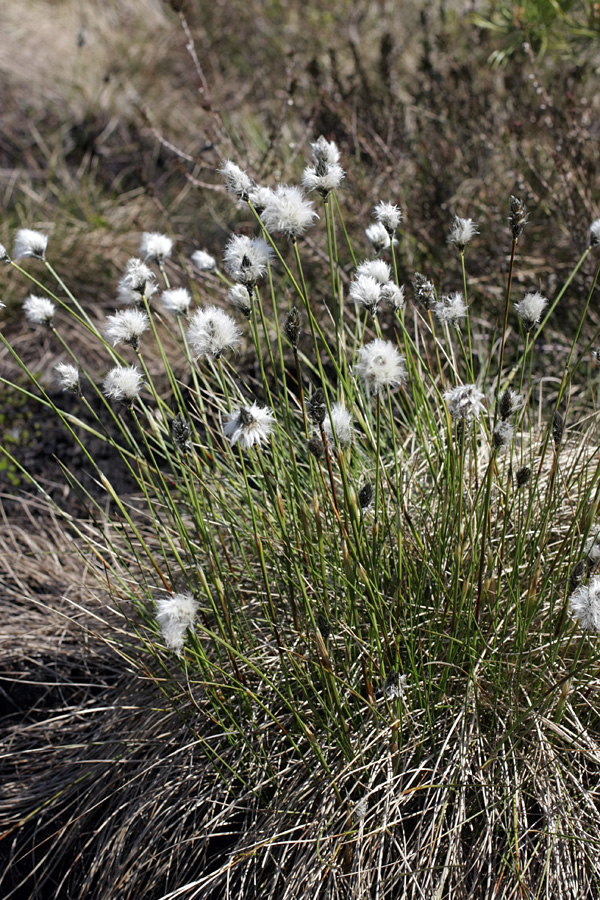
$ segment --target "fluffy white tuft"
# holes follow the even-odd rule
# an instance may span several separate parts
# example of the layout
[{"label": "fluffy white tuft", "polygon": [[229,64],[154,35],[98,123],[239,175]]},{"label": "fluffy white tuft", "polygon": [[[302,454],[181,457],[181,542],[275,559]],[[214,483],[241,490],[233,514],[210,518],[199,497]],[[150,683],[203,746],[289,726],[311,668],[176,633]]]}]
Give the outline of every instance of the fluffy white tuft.
[{"label": "fluffy white tuft", "polygon": [[391,238],[399,226],[402,219],[402,213],[398,206],[381,200],[374,209],[374,215],[376,222],[384,228],[390,238]]},{"label": "fluffy white tuft", "polygon": [[223,431],[232,447],[239,443],[241,449],[247,449],[255,445],[259,445],[268,439],[275,420],[271,408],[261,407],[256,403],[252,405],[238,408],[233,411],[223,426]]},{"label": "fluffy white tuft", "polygon": [[217,267],[217,263],[215,258],[207,252],[199,249],[194,252],[190,257],[197,270],[201,272],[205,271],[210,272],[214,271]]},{"label": "fluffy white tuft", "polygon": [[35,325],[43,325],[51,327],[56,309],[55,305],[49,298],[31,295],[23,302],[23,309],[28,322]]},{"label": "fluffy white tuft", "polygon": [[384,388],[397,386],[406,380],[406,371],[404,359],[393,344],[389,341],[377,338],[361,349],[356,369],[357,374],[364,384],[368,392],[375,395],[381,392]]},{"label": "fluffy white tuft", "polygon": [[234,319],[222,310],[214,306],[197,309],[191,319],[187,334],[188,341],[195,359],[206,358],[219,359],[223,352],[239,343],[239,331]]},{"label": "fluffy white tuft", "polygon": [[314,219],[318,217],[311,202],[307,200],[300,188],[294,186],[280,185],[269,197],[261,217],[264,225],[268,231],[280,232],[293,239],[297,238],[310,226],[314,223]]},{"label": "fluffy white tuft", "polygon": [[44,260],[46,252],[48,240],[48,236],[40,232],[33,230],[24,228],[17,231],[13,251],[13,257],[16,259],[29,257]]},{"label": "fluffy white tuft", "polygon": [[453,419],[470,421],[479,417],[484,409],[483,403],[484,395],[474,384],[468,384],[464,385],[460,385],[447,391],[443,394],[443,398]]},{"label": "fluffy white tuft", "polygon": [[69,363],[59,363],[54,366],[58,383],[64,391],[70,391],[79,395],[81,393],[80,382],[80,375],[77,367]]},{"label": "fluffy white tuft", "polygon": [[455,216],[451,228],[448,238],[448,242],[456,244],[460,251],[464,251],[465,247],[478,232],[475,222],[471,219],[466,219]]},{"label": "fluffy white tuft", "polygon": [[128,310],[117,311],[114,316],[107,316],[107,326],[105,332],[106,339],[116,346],[120,343],[124,343],[131,346],[137,350],[139,346],[139,338],[146,331],[149,326],[149,319],[145,312],[137,309],[126,309]]},{"label": "fluffy white tuft", "polygon": [[263,239],[257,237],[251,238],[244,235],[235,234],[230,239],[225,249],[223,257],[227,270],[234,280],[253,290],[256,283],[265,273],[269,262],[273,255],[273,251]]},{"label": "fluffy white tuft", "polygon": [[157,613],[156,618],[161,630],[161,634],[167,648],[174,651],[179,657],[184,646],[187,630],[193,628],[199,605],[190,592],[176,593],[156,600]]},{"label": "fluffy white tuft", "polygon": [[154,262],[161,266],[164,264],[164,260],[170,257],[173,249],[173,242],[171,238],[161,233],[151,232],[143,232],[140,247],[140,253],[145,261]]},{"label": "fluffy white tuft", "polygon": [[160,300],[165,311],[175,313],[181,315],[187,315],[192,299],[189,291],[185,288],[176,288],[163,291]]},{"label": "fluffy white tuft", "polygon": [[340,447],[344,447],[349,446],[352,442],[352,416],[343,403],[338,402],[331,405],[331,415],[326,415],[322,425],[327,439],[330,443],[334,443],[334,434]]},{"label": "fluffy white tuft", "polygon": [[103,388],[105,394],[108,398],[122,402],[124,405],[131,406],[133,402],[140,394],[142,385],[142,372],[135,366],[115,366],[107,375],[104,381]]},{"label": "fluffy white tuft", "polygon": [[531,292],[526,294],[521,301],[515,304],[515,309],[521,320],[524,329],[527,334],[540,322],[542,315],[548,304],[548,300],[538,292]]},{"label": "fluffy white tuft", "polygon": [[600,577],[596,576],[591,579],[589,585],[580,587],[574,591],[569,600],[571,615],[578,620],[583,629],[598,632],[600,631]]}]

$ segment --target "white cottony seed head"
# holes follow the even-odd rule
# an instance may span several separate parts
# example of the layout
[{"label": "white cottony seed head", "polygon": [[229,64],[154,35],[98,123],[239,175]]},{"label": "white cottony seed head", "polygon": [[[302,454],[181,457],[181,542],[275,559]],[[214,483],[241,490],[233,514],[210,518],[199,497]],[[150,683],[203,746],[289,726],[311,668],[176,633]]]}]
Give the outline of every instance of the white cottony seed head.
[{"label": "white cottony seed head", "polygon": [[164,260],[172,255],[173,243],[172,239],[165,235],[160,233],[150,232],[144,232],[142,236],[140,247],[140,255],[147,261],[156,263],[160,266],[164,265]]},{"label": "white cottony seed head", "polygon": [[205,271],[210,272],[214,271],[217,267],[217,263],[215,258],[207,252],[203,250],[197,250],[190,257],[197,270],[201,272]]},{"label": "white cottony seed head", "polygon": [[193,628],[199,605],[197,601],[190,592],[176,593],[156,600],[157,613],[156,618],[161,630],[162,637],[167,648],[174,651],[179,657],[183,649],[187,630]]},{"label": "white cottony seed head", "polygon": [[325,199],[332,190],[338,189],[345,174],[339,163],[340,154],[335,142],[329,142],[321,135],[316,142],[311,144],[313,165],[306,168],[303,175],[303,186],[308,191],[317,190]]},{"label": "white cottony seed head", "polygon": [[163,291],[160,300],[165,311],[181,315],[187,315],[192,299],[189,291],[185,288],[176,288]]},{"label": "white cottony seed head", "polygon": [[239,443],[241,449],[247,449],[255,445],[259,445],[269,437],[275,420],[271,408],[261,407],[256,403],[252,405],[238,408],[233,411],[223,426],[223,430],[232,447]]},{"label": "white cottony seed head", "polygon": [[600,219],[596,219],[590,226],[590,245],[593,246],[600,244]]},{"label": "white cottony seed head", "polygon": [[496,425],[493,432],[492,439],[493,447],[497,449],[502,449],[510,446],[514,432],[514,426],[509,422],[505,420],[501,420]]},{"label": "white cottony seed head", "polygon": [[373,316],[377,314],[378,304],[381,298],[381,283],[369,275],[359,275],[350,285],[349,294],[352,301],[357,305],[365,307]]},{"label": "white cottony seed head", "polygon": [[137,309],[126,309],[128,310],[117,311],[114,316],[107,316],[107,326],[105,332],[106,339],[116,346],[120,343],[124,343],[131,346],[137,350],[139,346],[139,338],[149,326],[149,319],[145,312]]},{"label": "white cottony seed head", "polygon": [[448,242],[456,244],[460,251],[464,251],[465,247],[478,232],[475,222],[471,219],[466,219],[455,216],[451,228],[448,238]]},{"label": "white cottony seed head", "polygon": [[59,363],[54,366],[58,383],[64,391],[70,391],[79,395],[81,392],[79,371],[76,366],[69,363]]},{"label": "white cottony seed head", "polygon": [[398,206],[381,200],[374,209],[374,216],[377,223],[382,226],[391,238],[399,226],[402,219],[402,213]]},{"label": "white cottony seed head", "polygon": [[389,282],[381,287],[381,299],[392,307],[395,313],[400,313],[404,309],[405,301],[405,291],[403,286],[397,286],[394,282]]},{"label": "white cottony seed head", "polygon": [[334,431],[337,442],[342,448],[351,444],[352,440],[352,416],[343,403],[338,402],[331,405],[331,416],[327,414],[322,424],[328,442],[334,443]]},{"label": "white cottony seed head", "polygon": [[223,257],[227,270],[234,280],[253,290],[257,282],[265,273],[269,262],[273,255],[271,248],[263,239],[257,237],[251,238],[244,235],[235,234],[230,239],[225,249]]},{"label": "white cottony seed head", "polygon": [[252,306],[252,300],[248,288],[243,284],[238,284],[231,287],[228,292],[228,297],[231,304],[238,309],[248,318],[250,317]]},{"label": "white cottony seed head", "polygon": [[366,275],[372,277],[382,285],[388,283],[391,278],[391,270],[389,265],[384,261],[379,259],[363,261],[356,269],[356,276]]},{"label": "white cottony seed head", "polygon": [[291,238],[295,239],[314,223],[314,219],[318,217],[311,202],[307,200],[300,188],[294,186],[280,185],[269,197],[261,216],[262,222],[268,231],[280,232]]},{"label": "white cottony seed head", "polygon": [[270,199],[273,193],[272,189],[266,186],[255,185],[250,191],[248,197],[248,202],[251,203],[256,212],[261,215],[263,211]]},{"label": "white cottony seed head", "polygon": [[384,388],[397,386],[406,380],[406,371],[404,359],[393,344],[389,341],[377,338],[362,348],[359,355],[359,360],[356,366],[357,375],[363,382],[368,393],[375,395],[381,392]]},{"label": "white cottony seed head", "polygon": [[463,296],[459,291],[443,298],[434,304],[434,312],[441,323],[458,326],[459,319],[464,318],[467,314],[467,308],[463,300]]},{"label": "white cottony seed head", "polygon": [[157,289],[154,272],[139,258],[132,258],[127,263],[125,272],[118,285],[117,297],[120,302],[128,304],[142,304],[144,296],[148,301],[153,296]]},{"label": "white cottony seed head", "polygon": [[3,246],[0,242],[0,262],[10,263],[10,257],[7,250],[4,245]]},{"label": "white cottony seed head", "polygon": [[48,241],[48,236],[40,232],[33,230],[24,228],[17,231],[13,252],[13,257],[16,259],[29,257],[44,260]]},{"label": "white cottony seed head", "polygon": [[51,327],[56,309],[55,304],[47,298],[31,295],[24,301],[23,308],[27,322],[36,325],[43,325]]},{"label": "white cottony seed head", "polygon": [[581,586],[572,594],[569,601],[570,605],[571,615],[578,620],[583,629],[598,632],[600,631],[600,577],[596,576],[591,579],[589,586]]},{"label": "white cottony seed head", "polygon": [[228,159],[218,171],[224,176],[226,189],[240,200],[248,200],[249,194],[255,184],[252,178],[242,169]]},{"label": "white cottony seed head", "polygon": [[206,358],[219,359],[223,352],[240,343],[238,329],[234,319],[222,310],[214,306],[197,309],[190,321],[187,336],[189,344],[195,358]]},{"label": "white cottony seed head", "polygon": [[521,320],[524,329],[527,334],[540,322],[542,315],[548,304],[548,300],[538,292],[532,292],[526,294],[520,302],[515,305],[515,309]]},{"label": "white cottony seed head", "polygon": [[366,236],[377,253],[389,248],[393,239],[395,243],[395,238],[391,238],[389,233],[382,223],[377,222],[369,225],[365,231]]},{"label": "white cottony seed head", "polygon": [[139,396],[142,386],[142,372],[135,366],[115,366],[107,375],[104,381],[103,388],[104,393],[108,398],[122,402],[124,405],[131,406],[134,400]]},{"label": "white cottony seed head", "polygon": [[443,398],[453,419],[470,421],[478,418],[484,409],[483,403],[484,395],[474,384],[467,384],[458,386],[447,391],[443,394]]}]

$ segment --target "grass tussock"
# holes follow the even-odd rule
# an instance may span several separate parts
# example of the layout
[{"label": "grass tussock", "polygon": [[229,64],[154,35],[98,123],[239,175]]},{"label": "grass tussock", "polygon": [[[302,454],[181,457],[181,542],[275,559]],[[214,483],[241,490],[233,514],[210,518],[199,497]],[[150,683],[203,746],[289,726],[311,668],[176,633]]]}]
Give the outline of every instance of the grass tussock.
[{"label": "grass tussock", "polygon": [[[353,40],[359,8],[347,3],[347,32],[325,11],[310,13],[331,53],[310,59],[308,42],[300,40],[288,62],[260,51],[286,44],[267,5],[247,49],[259,63],[249,77],[246,58],[223,24],[232,10],[215,6],[201,23],[152,3],[91,8],[86,22],[96,53],[71,84],[121,60],[120,84],[144,85],[140,51],[161,26],[156,73],[174,51],[181,92],[114,110],[92,91],[69,106],[68,135],[91,113],[110,117],[78,159],[31,129],[20,137],[32,160],[2,235],[8,306],[1,335],[2,386],[26,412],[8,417],[2,464],[27,498],[4,495],[0,561],[3,609],[4,782],[0,799],[0,832],[8,863],[0,882],[7,898],[223,898],[596,898],[598,891],[600,724],[593,699],[599,675],[600,587],[597,297],[599,225],[587,187],[596,163],[572,130],[565,139],[567,163],[542,180],[537,165],[573,109],[545,110],[543,139],[523,133],[520,180],[536,203],[509,194],[516,178],[509,118],[503,120],[506,156],[481,132],[474,134],[466,109],[489,124],[500,96],[468,88],[475,66],[452,64],[444,45],[449,21],[441,15],[396,69],[391,65],[390,21],[367,14],[370,40]],[[492,155],[503,176],[475,192],[473,159]],[[132,137],[141,164],[106,150],[116,132]],[[188,131],[182,122],[191,72],[203,89]],[[24,421],[48,440],[44,454],[24,453]],[[204,190],[203,241],[189,225],[197,189]],[[80,12],[65,2],[57,20],[69,41]],[[439,87],[442,75],[465,103],[458,116]],[[477,71],[483,87],[510,81],[510,72]],[[51,53],[31,75],[39,91],[56,59]],[[234,101],[233,68],[256,93]],[[428,73],[417,96],[406,92],[410,73]],[[275,107],[265,86],[284,73]],[[129,26],[117,42],[107,39],[116,20]],[[511,96],[529,110],[532,99],[523,86]],[[24,77],[15,63],[11,75],[16,96]],[[11,7],[8,29],[24,28]],[[122,51],[134,30],[136,54]],[[236,27],[257,13],[251,2]],[[201,150],[191,123],[208,138]],[[125,191],[117,207],[106,191]]]}]

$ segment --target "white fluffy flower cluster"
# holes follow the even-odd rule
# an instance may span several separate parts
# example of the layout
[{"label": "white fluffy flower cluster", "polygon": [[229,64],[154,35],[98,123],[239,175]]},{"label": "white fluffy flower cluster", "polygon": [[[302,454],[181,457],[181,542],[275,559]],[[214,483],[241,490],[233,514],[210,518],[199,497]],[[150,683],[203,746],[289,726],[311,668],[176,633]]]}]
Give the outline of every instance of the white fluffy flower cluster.
[{"label": "white fluffy flower cluster", "polygon": [[307,200],[299,187],[284,185],[279,185],[275,191],[271,191],[265,199],[266,203],[261,215],[261,219],[265,227],[269,231],[282,233],[292,240],[296,240],[311,225],[318,216],[311,202]]},{"label": "white fluffy flower cluster", "polygon": [[214,306],[197,309],[190,321],[187,338],[195,359],[206,358],[219,359],[223,352],[239,343],[239,332],[234,319],[220,309]]},{"label": "white fluffy flower cluster", "polygon": [[48,240],[48,236],[40,232],[33,230],[24,228],[17,231],[13,251],[13,256],[15,259],[26,258],[36,258],[44,261],[46,252]]},{"label": "white fluffy flower cluster", "polygon": [[435,302],[433,308],[438,320],[443,324],[453,325],[458,327],[459,320],[467,315],[467,308],[464,302],[463,295],[459,291],[455,293],[445,296],[439,301]]},{"label": "white fluffy flower cluster", "polygon": [[103,387],[104,393],[108,398],[119,401],[126,406],[131,407],[135,399],[139,396],[142,386],[142,372],[135,366],[115,366],[107,375],[104,381]]},{"label": "white fluffy flower cluster", "polygon": [[404,289],[400,287],[392,280],[390,266],[383,260],[376,259],[362,262],[357,268],[355,281],[351,284],[349,292],[352,300],[358,305],[365,306],[374,316],[377,312],[379,302],[387,302],[397,314],[403,309],[405,301]]},{"label": "white fluffy flower cluster", "polygon": [[138,309],[126,309],[128,310],[117,311],[114,316],[107,316],[107,326],[105,332],[106,339],[111,342],[113,346],[123,343],[131,346],[136,352],[139,348],[139,339],[149,326],[149,319],[146,313]]},{"label": "white fluffy flower cluster", "polygon": [[197,270],[201,272],[211,272],[215,271],[217,267],[217,263],[214,257],[206,251],[198,249],[190,257]]},{"label": "white fluffy flower cluster", "polygon": [[336,401],[331,407],[331,415],[327,414],[323,422],[323,429],[328,442],[333,444],[337,440],[338,445],[343,448],[349,446],[352,442],[352,416],[344,404]]},{"label": "white fluffy flower cluster", "polygon": [[600,577],[594,576],[590,581],[589,585],[580,587],[572,593],[569,601],[571,613],[574,618],[578,620],[583,629],[593,631],[600,632]]},{"label": "white fluffy flower cluster", "polygon": [[231,237],[224,251],[223,258],[228,272],[235,281],[246,286],[251,294],[257,282],[265,273],[273,252],[267,243],[261,238],[256,237],[252,238],[240,234],[236,234]]},{"label": "white fluffy flower cluster", "polygon": [[154,273],[143,261],[137,258],[131,258],[127,263],[125,272],[119,283],[117,291],[117,299],[124,304],[143,304],[144,297],[148,302],[157,290]]},{"label": "white fluffy flower cluster", "polygon": [[186,288],[175,288],[163,291],[160,299],[164,310],[167,312],[174,313],[178,315],[187,315],[188,313],[192,298],[189,292]]},{"label": "white fluffy flower cluster", "polygon": [[190,592],[178,593],[156,599],[157,612],[156,618],[161,630],[161,634],[167,648],[174,651],[180,657],[184,645],[187,631],[193,627],[198,610],[199,603]]},{"label": "white fluffy flower cluster", "polygon": [[542,315],[548,304],[548,300],[538,292],[531,292],[526,294],[521,301],[515,304],[515,309],[518,314],[523,326],[524,331],[529,334],[540,321]]},{"label": "white fluffy flower cluster", "polygon": [[56,309],[55,305],[49,298],[31,295],[23,302],[23,308],[27,321],[31,324],[51,327]]},{"label": "white fluffy flower cluster", "polygon": [[473,384],[466,384],[457,386],[447,391],[443,394],[443,398],[451,415],[452,419],[470,421],[478,418],[484,409],[483,402],[485,398],[483,393]]},{"label": "white fluffy flower cluster", "polygon": [[330,192],[337,189],[343,180],[345,173],[339,164],[340,154],[335,142],[329,142],[321,135],[316,142],[311,144],[312,154],[312,166],[306,167],[304,171],[302,180],[303,186],[307,192],[315,190],[319,192],[323,198],[327,198]]},{"label": "white fluffy flower cluster", "polygon": [[452,224],[448,238],[448,242],[456,244],[461,253],[464,252],[466,246],[477,233],[478,235],[477,227],[474,221],[470,218],[466,219],[455,216]]},{"label": "white fluffy flower cluster", "polygon": [[356,372],[369,394],[377,395],[387,387],[394,387],[404,382],[407,374],[404,359],[392,342],[378,338],[360,349],[359,360],[356,366]]},{"label": "white fluffy flower cluster", "polygon": [[63,391],[69,391],[80,395],[81,393],[79,370],[73,364],[67,363],[57,363],[54,368],[57,376],[57,380],[59,385]]},{"label": "white fluffy flower cluster", "polygon": [[233,448],[237,443],[244,450],[260,444],[267,440],[271,432],[275,420],[271,408],[261,407],[255,402],[250,406],[244,406],[234,409],[223,426],[223,431]]},{"label": "white fluffy flower cluster", "polygon": [[140,254],[146,262],[156,262],[162,269],[165,259],[170,257],[173,249],[173,240],[166,235],[154,232],[144,232],[142,236],[140,247]]}]

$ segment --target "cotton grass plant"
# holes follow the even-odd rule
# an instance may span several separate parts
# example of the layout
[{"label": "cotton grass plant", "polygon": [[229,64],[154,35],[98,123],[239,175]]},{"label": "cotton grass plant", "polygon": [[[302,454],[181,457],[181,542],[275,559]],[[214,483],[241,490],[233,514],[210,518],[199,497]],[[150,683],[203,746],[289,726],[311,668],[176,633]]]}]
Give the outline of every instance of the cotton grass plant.
[{"label": "cotton grass plant", "polygon": [[[35,875],[36,890],[93,897],[134,898],[143,889],[165,898],[596,897],[600,888],[599,825],[600,721],[592,699],[599,672],[597,546],[600,462],[593,391],[584,377],[593,342],[579,342],[598,276],[597,232],[553,301],[534,291],[515,298],[512,283],[528,213],[519,198],[510,199],[504,320],[488,347],[478,324],[486,302],[469,286],[468,263],[483,225],[455,217],[443,263],[463,291],[441,294],[427,275],[406,272],[398,238],[403,216],[392,198],[375,198],[374,219],[363,234],[344,219],[343,171],[337,146],[319,137],[300,187],[260,185],[231,159],[220,170],[252,233],[231,234],[220,261],[196,249],[190,284],[171,284],[171,238],[149,231],[114,289],[121,307],[100,330],[51,267],[52,242],[18,233],[14,257],[36,257],[18,268],[45,300],[24,306],[30,325],[49,329],[56,351],[56,376],[69,405],[1,339],[27,380],[14,385],[58,418],[81,450],[84,471],[64,473],[88,511],[80,520],[53,507],[74,537],[96,622],[87,624],[127,667],[131,692],[149,706],[140,723],[150,758],[111,737],[108,753],[131,761],[135,792],[123,781],[100,828],[93,814],[96,802],[102,810],[112,765],[104,763],[99,793],[81,787],[82,771],[43,801],[12,776],[5,830],[15,834],[32,817],[44,835],[58,815],[59,856],[45,849]],[[547,389],[535,373],[536,346],[577,272],[586,272],[588,297],[567,360],[557,360],[556,388]],[[108,442],[134,488],[125,495],[87,449],[89,437]],[[104,372],[93,371],[70,348],[72,321],[84,327],[105,358]],[[160,779],[161,722],[173,722],[163,753],[179,774],[194,760],[194,780]],[[322,247],[323,272],[306,263],[305,233]],[[13,851],[14,867],[33,850],[35,838]],[[176,817],[179,803],[183,814],[173,835],[161,822]]]}]

